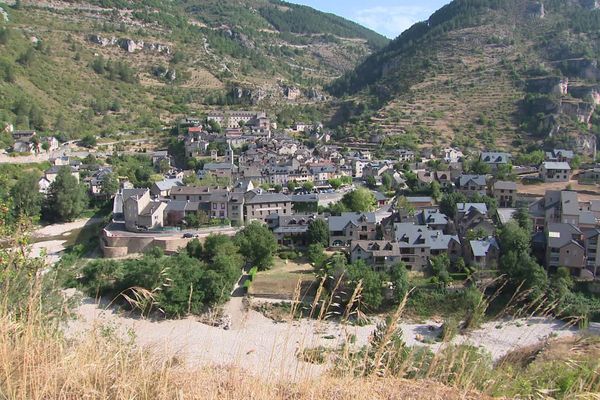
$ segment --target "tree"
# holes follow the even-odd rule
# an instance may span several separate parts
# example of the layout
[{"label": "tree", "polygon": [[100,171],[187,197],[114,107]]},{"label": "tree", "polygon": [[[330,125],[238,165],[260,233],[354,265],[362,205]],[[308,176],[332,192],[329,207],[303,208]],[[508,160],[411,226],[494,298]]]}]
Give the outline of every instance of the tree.
[{"label": "tree", "polygon": [[292,192],[296,189],[297,185],[297,182],[295,180],[291,180],[287,182],[287,187],[290,192]]},{"label": "tree", "polygon": [[515,251],[519,253],[530,253],[530,248],[531,234],[522,228],[514,222],[511,221],[505,224],[500,230],[500,247],[503,252]]},{"label": "tree", "polygon": [[372,189],[376,188],[377,184],[375,177],[371,175],[370,175],[366,177],[365,180],[367,186]]},{"label": "tree", "polygon": [[349,210],[355,212],[362,212],[371,211],[375,209],[376,204],[376,200],[372,192],[365,188],[359,188],[351,192],[347,193],[343,196],[341,201],[344,206]]},{"label": "tree", "polygon": [[432,274],[441,285],[445,287],[452,281],[448,271],[450,267],[450,261],[449,257],[447,253],[444,253],[437,256],[431,258],[430,262],[431,266]]},{"label": "tree", "polygon": [[25,66],[30,66],[33,62],[35,57],[35,53],[34,48],[30,47],[18,57],[17,62],[22,65]]},{"label": "tree", "polygon": [[361,286],[362,288],[360,293],[362,302],[370,308],[374,310],[378,308],[383,303],[382,284],[381,275],[374,271],[363,262],[360,261],[353,264],[348,265],[347,270],[347,274],[350,285],[353,289],[357,286],[359,282],[362,282]]},{"label": "tree", "polygon": [[473,174],[484,175],[489,174],[491,170],[490,166],[481,160],[477,159],[472,161],[469,166],[469,172]]},{"label": "tree", "polygon": [[310,181],[308,181],[304,183],[302,187],[303,187],[303,189],[311,193],[314,188],[314,183]]},{"label": "tree", "polygon": [[518,208],[513,217],[516,222],[517,222],[519,226],[527,232],[532,232],[533,230],[533,224],[527,208],[525,207],[522,207]]},{"label": "tree", "polygon": [[327,257],[324,252],[324,246],[320,243],[316,243],[309,245],[306,254],[309,261],[314,267],[318,269],[323,267],[324,264]]},{"label": "tree", "polygon": [[440,207],[440,211],[447,216],[452,219],[454,218],[456,210],[456,203],[463,203],[467,201],[466,196],[459,192],[453,192],[444,195],[441,200],[439,205]]},{"label": "tree", "polygon": [[26,172],[20,177],[10,191],[15,216],[22,215],[29,217],[37,217],[40,213],[42,201],[42,196],[39,190],[38,178],[36,174],[30,172]]},{"label": "tree", "polygon": [[244,257],[247,263],[261,270],[265,270],[272,266],[273,262],[273,255],[277,248],[277,241],[269,229],[258,222],[254,221],[236,234],[235,239],[235,243],[240,247],[240,252]]},{"label": "tree", "polygon": [[119,181],[114,173],[109,173],[104,175],[101,182],[101,194],[108,198],[110,198],[118,192],[119,188]]},{"label": "tree", "polygon": [[80,145],[87,148],[92,148],[97,145],[97,140],[95,136],[91,134],[86,134],[80,141]]},{"label": "tree", "polygon": [[307,232],[307,239],[310,244],[320,244],[325,247],[329,246],[329,227],[325,220],[321,219],[317,219],[310,222]]},{"label": "tree", "polygon": [[159,172],[164,174],[170,170],[171,166],[169,161],[165,159],[161,159],[157,167],[158,171]]},{"label": "tree", "polygon": [[386,173],[382,175],[382,184],[383,188],[387,191],[391,190],[393,187],[394,181],[392,175],[388,173]]},{"label": "tree", "polygon": [[405,196],[399,196],[397,202],[397,206],[399,210],[405,210],[408,215],[410,216],[414,216],[416,211],[416,208],[409,202]]},{"label": "tree", "polygon": [[390,280],[392,284],[394,300],[398,303],[400,303],[408,292],[410,284],[409,282],[408,271],[405,264],[402,262],[393,266],[390,271]]},{"label": "tree", "polygon": [[442,196],[440,183],[435,180],[433,180],[430,185],[431,195],[432,199],[437,202],[439,202]]},{"label": "tree", "polygon": [[331,178],[333,179],[329,179],[328,182],[331,187],[336,190],[340,188],[342,186],[342,182],[341,179],[337,178]]},{"label": "tree", "polygon": [[86,188],[78,182],[77,178],[71,174],[70,167],[62,166],[58,172],[56,179],[49,187],[46,207],[50,218],[62,221],[71,221],[80,215],[87,205],[87,201]]}]

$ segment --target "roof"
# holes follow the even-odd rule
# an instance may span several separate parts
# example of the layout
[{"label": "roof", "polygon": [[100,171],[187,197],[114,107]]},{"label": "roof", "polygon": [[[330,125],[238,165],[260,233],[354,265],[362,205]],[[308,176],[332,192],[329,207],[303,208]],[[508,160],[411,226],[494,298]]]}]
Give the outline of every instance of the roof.
[{"label": "roof", "polygon": [[574,243],[579,246],[582,246],[572,238],[575,235],[579,236],[583,233],[575,226],[571,224],[561,223],[550,223],[548,225],[546,237],[548,242],[547,241],[548,247],[561,248],[569,244]]},{"label": "roof", "polygon": [[153,152],[152,157],[167,157],[168,155],[168,151],[166,150],[161,150]]},{"label": "roof", "polygon": [[234,166],[233,164],[229,163],[208,163],[203,166],[203,170],[207,171],[214,170],[223,170],[227,169],[231,170]]},{"label": "roof", "polygon": [[142,216],[149,216],[155,213],[158,209],[162,207],[164,203],[160,201],[151,201],[151,202],[147,204],[145,208],[139,213]]},{"label": "roof", "polygon": [[486,179],[485,175],[474,175],[464,174],[459,177],[459,187],[463,187],[467,185],[471,182],[472,182],[479,186],[485,186],[486,184]]},{"label": "roof", "polygon": [[182,200],[172,200],[167,203],[166,209],[165,207],[165,212],[175,211],[179,211],[184,212],[187,204],[189,202]]},{"label": "roof", "polygon": [[491,237],[481,240],[472,240],[469,242],[472,252],[475,257],[486,257],[491,248],[499,249],[498,244],[495,238]]},{"label": "roof", "polygon": [[480,156],[480,160],[486,163],[497,164],[505,164],[509,162],[511,157],[512,157],[509,153],[503,152],[482,152]]},{"label": "roof", "polygon": [[194,186],[179,186],[171,188],[171,195],[202,195],[217,192],[217,193],[228,192],[228,188],[216,186],[215,187],[207,186],[202,186],[198,187]]},{"label": "roof", "polygon": [[569,170],[571,169],[570,165],[566,162],[560,162],[546,161],[542,163],[543,168],[547,170]]},{"label": "roof", "polygon": [[131,197],[140,197],[144,195],[148,190],[149,189],[143,188],[135,188],[131,189],[122,189],[122,197],[123,201]]},{"label": "roof", "polygon": [[183,186],[183,182],[179,179],[165,179],[165,180],[157,182],[154,183],[160,191],[165,191],[170,189],[174,187],[175,186]]},{"label": "roof", "polygon": [[376,224],[376,217],[375,213],[371,212],[346,212],[338,216],[333,216],[329,217],[328,222],[330,231],[341,231],[350,223],[357,225],[363,222]]},{"label": "roof", "polygon": [[476,210],[477,211],[481,214],[486,215],[488,211],[487,206],[485,203],[458,203],[456,204],[458,213],[468,213]]},{"label": "roof", "polygon": [[387,196],[378,191],[372,191],[373,194],[377,202],[378,201],[384,201],[388,200]]},{"label": "roof", "polygon": [[428,196],[408,196],[410,197],[405,197],[408,203],[432,203],[433,200],[432,197]]},{"label": "roof", "polygon": [[289,202],[292,200],[287,196],[280,193],[268,193],[256,191],[249,191],[246,201],[246,204],[257,204],[268,203]]},{"label": "roof", "polygon": [[59,165],[53,165],[55,166],[51,166],[47,171],[46,169],[45,174],[58,174],[61,168],[69,168],[71,171],[71,173],[78,172],[76,171],[78,170],[71,166]]},{"label": "roof", "polygon": [[498,208],[497,211],[499,222],[503,225],[513,220],[514,215],[517,211],[517,209],[513,208]]},{"label": "roof", "polygon": [[504,190],[517,190],[517,186],[515,182],[509,181],[498,181],[494,183],[493,188],[493,189]]},{"label": "roof", "polygon": [[421,225],[445,225],[449,222],[447,216],[436,209],[425,209],[417,214],[417,222]]},{"label": "roof", "polygon": [[440,250],[447,249],[452,240],[459,242],[458,236],[452,235],[446,235],[440,230],[431,230],[424,226],[416,225],[412,223],[394,223],[394,233],[395,241],[403,248],[412,248],[416,247],[423,248],[430,248],[434,250]]},{"label": "roof", "polygon": [[570,150],[562,149],[555,149],[550,152],[546,152],[546,157],[549,159],[556,159],[559,157],[563,157],[567,159],[573,159],[574,157],[574,152]]}]

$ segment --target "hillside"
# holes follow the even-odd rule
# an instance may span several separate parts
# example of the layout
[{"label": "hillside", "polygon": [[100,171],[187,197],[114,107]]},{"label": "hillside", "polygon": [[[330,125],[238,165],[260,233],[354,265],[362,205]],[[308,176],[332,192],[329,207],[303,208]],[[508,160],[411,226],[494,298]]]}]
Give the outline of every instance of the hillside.
[{"label": "hillside", "polygon": [[434,13],[427,21],[416,24],[328,87],[332,94],[345,97],[345,101],[339,108],[336,123],[341,124],[348,120],[347,129],[352,136],[365,137],[374,132],[388,142],[411,146],[417,138],[419,147],[434,147],[451,144],[467,148],[518,148],[527,152],[525,145],[544,143],[549,146],[559,144],[589,152],[593,150],[593,138],[600,133],[600,118],[596,107],[600,102],[600,8],[598,1],[577,0],[536,2],[527,0],[456,0]]},{"label": "hillside", "polygon": [[212,105],[260,106],[277,112],[286,103],[308,105],[307,112],[316,113],[326,96],[321,88],[389,41],[380,35],[350,21],[305,7],[272,0],[239,1],[235,0],[181,0],[169,2],[154,0],[130,1],[121,0],[55,1],[22,0],[16,6],[14,1],[0,3],[7,17],[0,15],[0,91],[4,94],[0,99],[0,122],[14,123],[18,128],[59,131],[67,138],[89,131],[96,133],[156,128],[178,116],[201,111]]}]

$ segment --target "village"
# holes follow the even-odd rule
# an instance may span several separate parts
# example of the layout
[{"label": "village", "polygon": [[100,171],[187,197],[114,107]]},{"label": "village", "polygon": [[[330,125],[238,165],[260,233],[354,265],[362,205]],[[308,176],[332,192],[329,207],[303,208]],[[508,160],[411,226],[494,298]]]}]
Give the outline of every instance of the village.
[{"label": "village", "polygon": [[[203,232],[235,233],[236,229],[254,221],[266,224],[275,236],[279,245],[289,248],[306,248],[306,233],[311,222],[320,219],[327,222],[329,229],[329,248],[346,252],[352,261],[362,260],[376,270],[384,270],[401,261],[412,271],[426,272],[432,257],[447,253],[453,265],[461,258],[466,265],[485,275],[496,271],[500,252],[496,234],[497,229],[513,219],[516,214],[526,212],[531,221],[533,250],[539,262],[552,272],[559,266],[568,268],[574,278],[592,280],[598,277],[600,260],[595,256],[600,230],[600,199],[585,193],[595,193],[600,179],[600,167],[593,164],[580,165],[579,155],[572,150],[550,149],[539,165],[515,165],[512,155],[505,152],[485,151],[467,156],[460,149],[449,147],[438,152],[395,149],[380,160],[367,148],[353,150],[340,143],[334,143],[322,124],[298,123],[281,130],[261,111],[228,111],[207,114],[206,118],[185,118],[178,122],[178,137],[185,154],[171,154],[165,149],[148,154],[152,163],[164,176],[147,187],[135,187],[121,176],[118,193],[108,194],[113,200],[111,223],[102,231],[101,247],[105,258],[123,257],[159,246],[169,252],[175,252]],[[99,160],[90,166],[63,151],[62,155],[50,159],[52,165],[39,180],[39,191],[45,194],[61,169],[65,168],[88,187],[90,197],[107,197],[101,186],[113,169]],[[14,153],[60,153],[59,142],[53,137],[37,138],[35,131],[12,131]],[[365,209],[335,210],[344,194],[358,189],[367,190],[371,198]],[[203,160],[197,170],[180,168],[183,162],[192,159]],[[450,203],[441,198],[450,193],[460,194]],[[545,186],[550,188],[532,194],[528,187]],[[575,178],[584,190],[569,190]],[[577,159],[577,170],[570,165]]]}]

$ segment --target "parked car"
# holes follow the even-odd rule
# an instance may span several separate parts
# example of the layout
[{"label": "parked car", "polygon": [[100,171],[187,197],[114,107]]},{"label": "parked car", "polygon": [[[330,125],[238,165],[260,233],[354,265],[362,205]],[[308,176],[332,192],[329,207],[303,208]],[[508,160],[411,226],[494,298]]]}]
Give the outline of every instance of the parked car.
[{"label": "parked car", "polygon": [[190,233],[184,233],[183,236],[183,238],[194,238],[195,236],[194,234]]}]

